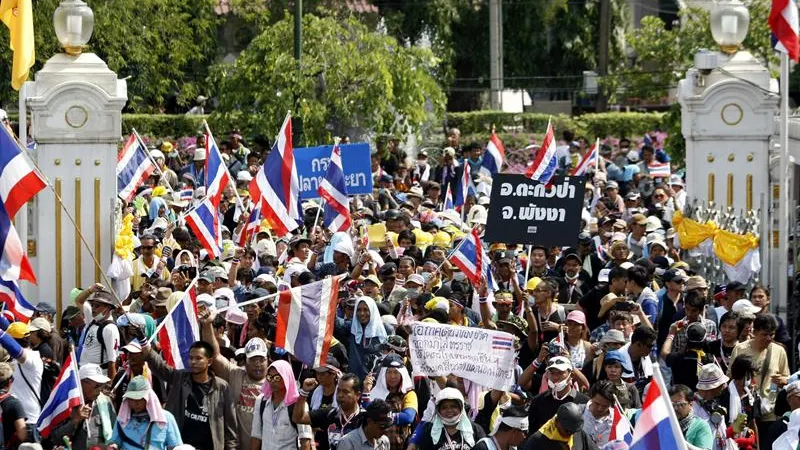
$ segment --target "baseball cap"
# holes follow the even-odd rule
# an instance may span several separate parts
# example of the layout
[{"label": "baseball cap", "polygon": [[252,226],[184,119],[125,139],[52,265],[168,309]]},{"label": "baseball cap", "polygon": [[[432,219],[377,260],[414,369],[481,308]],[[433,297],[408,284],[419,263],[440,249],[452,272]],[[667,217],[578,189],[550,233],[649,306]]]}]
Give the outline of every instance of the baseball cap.
[{"label": "baseball cap", "polygon": [[406,284],[411,283],[412,283],[416,284],[420,286],[424,286],[425,282],[422,276],[418,274],[410,274],[406,280]]},{"label": "baseball cap", "polygon": [[585,315],[582,311],[574,310],[567,315],[566,320],[567,321],[571,321],[584,325],[586,325],[586,319]]},{"label": "baseball cap", "polygon": [[314,368],[317,373],[328,372],[328,371],[339,372],[341,368],[341,366],[339,362],[334,356],[329,354],[325,364]]},{"label": "baseball cap", "polygon": [[140,342],[138,340],[134,339],[126,345],[122,347],[122,351],[123,349],[129,353],[141,353],[142,351],[142,346]]},{"label": "baseball cap", "polygon": [[684,282],[688,280],[689,278],[683,270],[679,269],[670,269],[665,272],[662,276],[663,281],[668,282],[679,282],[683,281]]},{"label": "baseball cap", "polygon": [[247,359],[254,357],[261,356],[266,358],[268,353],[266,344],[263,339],[257,337],[255,338],[251,338],[247,343],[245,347],[245,354]]},{"label": "baseball cap", "polygon": [[739,313],[745,312],[752,314],[756,314],[760,312],[762,308],[755,305],[748,299],[740,299],[735,302],[732,306],[732,311]]},{"label": "baseball cap", "polygon": [[8,326],[7,331],[6,329],[7,334],[16,339],[21,339],[30,333],[28,324],[21,322],[14,322]]},{"label": "baseball cap", "polygon": [[547,366],[547,370],[551,369],[555,369],[561,371],[571,371],[573,368],[571,361],[567,358],[562,356],[557,356],[550,359]]},{"label": "baseball cap", "polygon": [[604,365],[613,362],[619,363],[622,367],[624,373],[634,373],[630,361],[626,354],[619,350],[611,350],[606,353],[603,360]]},{"label": "baseball cap", "polygon": [[612,189],[619,189],[619,186],[617,182],[612,180],[613,181],[608,181],[608,182],[605,187],[605,190]]},{"label": "baseball cap", "polygon": [[216,278],[213,273],[209,271],[204,271],[206,272],[202,272],[199,276],[199,280],[201,280],[206,281],[210,283],[214,283],[216,280]]},{"label": "baseball cap", "polygon": [[125,393],[123,396],[124,399],[140,400],[146,398],[151,388],[146,378],[142,375],[139,375],[132,378],[128,385]]},{"label": "baseball cap", "polygon": [[214,297],[208,294],[201,294],[197,296],[196,300],[198,305],[202,303],[203,304],[210,308],[215,306],[216,305],[216,301]]},{"label": "baseball cap", "polygon": [[52,332],[52,327],[50,323],[47,319],[41,317],[37,317],[30,322],[29,327],[29,331],[32,332],[40,330],[43,330],[47,332]]},{"label": "baseball cap", "polygon": [[726,286],[726,292],[744,291],[746,287],[745,286],[744,284],[737,281],[731,281],[733,282],[729,282]]},{"label": "baseball cap", "polygon": [[101,367],[97,364],[92,363],[88,363],[81,366],[79,372],[80,380],[89,379],[98,383],[103,384],[108,383],[111,379],[104,375]]},{"label": "baseball cap", "polygon": [[687,328],[686,333],[688,341],[693,343],[697,343],[705,341],[707,331],[704,325],[700,322],[696,322],[691,324]]},{"label": "baseball cap", "polygon": [[571,434],[573,434],[582,429],[583,425],[583,413],[580,406],[572,402],[562,404],[558,409],[556,416],[557,421],[561,428]]}]

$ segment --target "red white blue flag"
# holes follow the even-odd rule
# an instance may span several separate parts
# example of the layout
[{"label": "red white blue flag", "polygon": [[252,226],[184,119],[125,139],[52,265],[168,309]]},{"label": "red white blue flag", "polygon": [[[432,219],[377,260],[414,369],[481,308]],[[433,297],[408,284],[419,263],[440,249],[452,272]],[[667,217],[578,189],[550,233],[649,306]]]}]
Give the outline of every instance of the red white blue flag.
[{"label": "red white blue flag", "polygon": [[598,163],[599,153],[599,147],[600,143],[598,138],[595,143],[587,153],[583,156],[581,160],[572,172],[571,176],[585,175],[588,171],[589,168],[594,167],[596,172]]},{"label": "red white blue flag", "polygon": [[162,354],[166,363],[178,370],[189,368],[189,350],[192,344],[200,339],[199,326],[197,320],[197,293],[193,282],[180,301],[173,308],[164,320],[164,324],[159,331],[158,336]]},{"label": "red white blue flag", "polygon": [[500,171],[505,160],[505,149],[503,143],[493,130],[484,153],[481,171],[486,172],[490,175],[492,175]]},{"label": "red white blue flag", "polygon": [[611,410],[612,421],[612,425],[609,437],[609,441],[614,441],[616,440],[623,441],[629,446],[632,442],[633,438],[631,425],[624,413],[619,403],[616,400]]},{"label": "red white blue flag", "polygon": [[261,218],[261,205],[259,204],[254,206],[248,218],[247,222],[244,226],[241,232],[238,243],[238,247],[246,247],[249,240],[254,236],[255,236],[260,224]]},{"label": "red white blue flag", "polygon": [[185,219],[187,225],[193,232],[204,248],[212,258],[218,258],[221,254],[222,243],[221,236],[221,228],[216,207],[211,203],[211,199],[207,197],[203,202],[186,214]]},{"label": "red white blue flag", "polygon": [[219,206],[224,191],[228,184],[233,185],[230,174],[224,161],[214,138],[209,128],[206,125],[206,139],[205,143],[206,147],[205,175],[206,197],[210,199],[215,207]]},{"label": "red white blue flag", "polygon": [[60,373],[54,384],[49,398],[42,409],[41,413],[37,422],[37,428],[42,437],[47,438],[56,426],[62,422],[69,419],[73,409],[84,403],[82,393],[78,367],[74,352],[71,352],[65,360]]},{"label": "red white blue flag", "polygon": [[525,175],[529,178],[542,183],[546,184],[550,183],[551,179],[555,175],[558,164],[556,153],[556,144],[553,127],[549,120],[544,140],[541,147],[538,151],[532,164],[528,168]]},{"label": "red white blue flag", "polygon": [[194,190],[190,188],[186,189],[183,189],[179,191],[179,197],[181,201],[191,201],[193,198],[194,194]]},{"label": "red white blue flag", "polygon": [[133,133],[123,146],[122,150],[118,154],[118,160],[116,168],[117,177],[118,193],[119,197],[128,202],[132,201],[136,194],[137,189],[142,186],[151,174],[155,171],[156,167],[148,154],[146,149]]},{"label": "red white blue flag", "polygon": [[769,19],[769,23],[772,33],[777,41],[776,50],[787,53],[790,58],[795,61],[800,60],[800,38],[798,12],[798,8],[795,0],[773,0]]},{"label": "red white blue flag", "polygon": [[5,208],[4,204],[0,201],[0,250],[2,253],[0,256],[0,278],[9,281],[15,281],[23,279],[35,284],[37,280],[27,256],[26,250],[21,241],[17,233],[12,221]]},{"label": "red white blue flag", "polygon": [[350,215],[349,200],[344,175],[340,148],[338,142],[333,148],[329,164],[327,168],[325,177],[318,188],[318,193],[325,200],[323,220],[323,225],[333,232],[345,231],[349,229],[352,223]]},{"label": "red white blue flag", "polygon": [[461,173],[461,177],[458,183],[453,204],[457,207],[464,205],[468,196],[471,195],[475,195],[475,188],[472,181],[470,165],[465,161],[463,165],[462,164],[463,169]]},{"label": "red white blue flag", "polygon": [[642,410],[636,422],[630,447],[631,450],[651,450],[655,449],[666,450],[686,450],[686,446],[680,426],[672,406],[670,397],[661,376],[660,369],[655,365],[653,372],[653,377],[647,387]]},{"label": "red white blue flag", "polygon": [[16,282],[12,281],[0,280],[0,302],[5,303],[5,310],[12,313],[16,321],[25,322],[29,321],[35,311],[35,307],[25,299]]},{"label": "red white blue flag", "polygon": [[450,184],[447,184],[447,188],[443,203],[442,210],[443,211],[452,210],[455,208],[452,191],[451,186]]},{"label": "red white blue flag", "polygon": [[274,345],[287,351],[311,368],[318,367],[326,363],[335,322],[339,288],[339,277],[329,277],[320,281],[283,291],[279,294],[276,332]]},{"label": "red white blue flag", "polygon": [[299,180],[293,154],[291,116],[287,114],[276,140],[263,165],[254,179],[250,182],[249,189],[253,201],[262,202],[262,214],[272,225],[276,235],[280,237],[285,236],[300,226],[302,222],[302,208],[300,204],[299,190]]},{"label": "red white blue flag", "polygon": [[669,178],[671,174],[670,164],[669,162],[661,163],[655,161],[647,166],[649,174],[653,177],[658,178]]},{"label": "red white blue flag", "polygon": [[483,270],[484,260],[482,243],[476,229],[473,229],[470,233],[465,236],[462,241],[448,257],[449,261],[457,266],[474,285],[479,284]]},{"label": "red white blue flag", "polygon": [[20,150],[16,142],[4,127],[0,127],[4,130],[0,134],[0,199],[4,203],[10,217],[14,217],[19,208],[45,187],[45,182],[29,164]]}]

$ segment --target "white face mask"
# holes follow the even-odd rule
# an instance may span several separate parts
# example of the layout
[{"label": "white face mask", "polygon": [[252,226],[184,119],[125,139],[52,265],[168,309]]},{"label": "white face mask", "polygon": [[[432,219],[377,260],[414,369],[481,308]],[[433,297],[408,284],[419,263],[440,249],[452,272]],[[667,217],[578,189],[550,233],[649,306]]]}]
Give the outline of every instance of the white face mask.
[{"label": "white face mask", "polygon": [[553,381],[548,379],[548,386],[551,390],[552,391],[556,393],[563,391],[568,385],[569,379],[567,378],[557,383],[553,383]]},{"label": "white face mask", "polygon": [[460,420],[461,416],[462,415],[458,415],[452,418],[446,418],[442,416],[440,416],[440,418],[443,424],[447,426],[453,426],[458,424]]},{"label": "white face mask", "polygon": [[568,275],[570,274],[566,273],[565,276],[568,280],[574,280],[578,278],[579,276],[579,272],[573,275]]},{"label": "white face mask", "polygon": [[603,232],[604,236],[609,238],[613,236],[613,232]]},{"label": "white face mask", "polygon": [[466,275],[462,272],[457,272],[453,274],[453,276],[454,280],[459,281],[463,281],[466,279]]},{"label": "white face mask", "polygon": [[106,318],[104,313],[99,313],[92,318],[96,321],[101,321]]}]

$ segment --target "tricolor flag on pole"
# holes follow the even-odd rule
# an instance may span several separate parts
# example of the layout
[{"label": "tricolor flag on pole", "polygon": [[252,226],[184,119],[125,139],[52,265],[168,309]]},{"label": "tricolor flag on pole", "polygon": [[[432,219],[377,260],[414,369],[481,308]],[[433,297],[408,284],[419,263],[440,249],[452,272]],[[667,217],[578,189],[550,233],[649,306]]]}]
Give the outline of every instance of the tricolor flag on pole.
[{"label": "tricolor flag on pole", "polygon": [[42,437],[47,438],[56,426],[65,420],[68,420],[72,414],[74,408],[84,404],[84,401],[76,358],[74,352],[71,352],[65,360],[60,373],[54,384],[49,398],[42,409],[37,424],[37,428]]},{"label": "tricolor flag on pole", "polygon": [[254,236],[259,228],[261,217],[261,208],[260,204],[254,206],[248,218],[247,222],[244,226],[241,232],[238,243],[238,247],[246,247],[249,239]]},{"label": "tricolor flag on pole", "polygon": [[318,367],[326,363],[327,357],[334,328],[339,288],[339,277],[329,277],[320,281],[283,291],[279,294],[276,332],[274,345],[287,351],[311,368]]},{"label": "tricolor flag on pole", "polygon": [[197,320],[197,294],[194,280],[185,293],[183,298],[177,303],[166,317],[158,333],[158,337],[162,354],[166,363],[176,369],[185,369],[189,367],[189,347],[200,338],[199,327]]},{"label": "tricolor flag on pole", "polygon": [[505,158],[505,149],[501,140],[493,130],[485,150],[482,163],[481,172],[488,174],[490,176],[500,171]]},{"label": "tricolor flag on pole", "polygon": [[452,191],[450,183],[447,186],[447,191],[446,191],[442,206],[442,211],[452,210],[455,208]]},{"label": "tricolor flag on pole", "polygon": [[611,409],[612,425],[609,437],[609,441],[617,441],[615,440],[624,441],[629,447],[633,439],[632,431],[632,427],[621,406],[615,397],[614,404]]},{"label": "tricolor flag on pole", "polygon": [[647,386],[642,409],[634,428],[632,444],[630,446],[630,450],[687,450],[686,445],[681,428],[673,408],[658,365],[654,363],[653,372],[653,378]]},{"label": "tricolor flag on pole", "polygon": [[790,59],[796,61],[800,60],[800,43],[799,39],[800,33],[798,32],[800,20],[798,18],[798,8],[795,0],[773,0],[769,20],[769,25],[774,36],[777,41],[775,47],[779,52],[787,53]]},{"label": "tricolor flag on pole", "polygon": [[118,160],[116,168],[117,176],[118,193],[119,197],[128,202],[132,201],[136,194],[136,191],[156,169],[155,163],[153,163],[144,147],[134,134],[131,134],[121,150],[118,154]]},{"label": "tricolor flag on pole", "polygon": [[218,212],[216,208],[211,202],[211,198],[207,198],[185,215],[185,220],[186,224],[192,231],[212,258],[216,258],[220,256],[222,251],[221,229]]},{"label": "tricolor flag on pole", "polygon": [[224,190],[228,184],[234,184],[214,138],[207,124],[206,125],[206,139],[205,143],[206,147],[205,176],[206,195],[215,207],[219,206]]},{"label": "tricolor flag on pole", "polygon": [[4,127],[0,126],[0,165],[0,199],[4,203],[10,217],[15,217],[17,211],[34,196],[46,186],[45,182],[26,160],[15,140]]},{"label": "tricolor flag on pole", "polygon": [[14,316],[15,320],[28,323],[35,311],[35,307],[25,299],[18,286],[15,281],[10,281],[0,280],[0,302],[4,303],[7,311],[11,312]]},{"label": "tricolor flag on pole", "polygon": [[318,194],[325,200],[324,208],[323,225],[333,232],[346,231],[350,228],[351,224],[349,201],[344,175],[340,148],[337,141],[333,148],[329,164],[328,165],[325,177],[318,188]]},{"label": "tricolor flag on pole", "polygon": [[465,205],[466,199],[469,195],[475,195],[475,189],[472,181],[470,165],[466,162],[462,165],[463,169],[461,173],[462,175],[456,191],[453,204],[457,207]]},{"label": "tricolor flag on pole", "polygon": [[15,281],[23,279],[35,284],[38,282],[28,259],[26,249],[23,245],[15,228],[12,221],[7,212],[4,204],[0,201],[0,253],[0,278],[7,281]]},{"label": "tricolor flag on pole", "polygon": [[588,172],[589,168],[594,167],[595,171],[597,171],[598,160],[599,156],[599,149],[600,141],[598,137],[596,142],[590,149],[582,158],[578,164],[572,172],[572,176],[584,175]]},{"label": "tricolor flag on pole", "polygon": [[556,172],[558,161],[556,155],[556,143],[552,123],[548,120],[547,130],[541,148],[539,149],[533,162],[528,168],[525,175],[529,178],[545,184],[548,184]]},{"label": "tricolor flag on pole", "polygon": [[191,201],[193,198],[194,194],[194,190],[191,188],[186,188],[188,189],[183,189],[179,191],[179,197],[181,201]]},{"label": "tricolor flag on pole", "polygon": [[254,202],[262,202],[263,209],[262,214],[273,226],[276,236],[283,237],[299,227],[302,222],[302,210],[299,193],[299,180],[294,160],[293,153],[291,121],[291,115],[287,114],[273,147],[255,178],[250,182],[249,191]]},{"label": "tricolor flag on pole", "polygon": [[461,242],[448,257],[448,260],[458,267],[474,285],[478,285],[483,271],[484,258],[483,257],[483,248],[482,243],[476,229],[472,229],[472,231],[463,238]]}]

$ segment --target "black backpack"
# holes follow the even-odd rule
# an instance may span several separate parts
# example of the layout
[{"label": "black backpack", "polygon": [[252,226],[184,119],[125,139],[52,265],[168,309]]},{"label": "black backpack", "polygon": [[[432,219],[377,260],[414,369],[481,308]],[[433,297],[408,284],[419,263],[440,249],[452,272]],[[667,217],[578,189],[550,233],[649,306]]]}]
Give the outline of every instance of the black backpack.
[{"label": "black backpack", "polygon": [[108,325],[114,323],[113,320],[107,319],[101,322],[93,322],[89,326],[94,324],[98,325],[97,336],[97,340],[101,347],[100,366],[105,369],[109,361],[106,360],[106,350],[104,341],[103,332],[104,328]]}]

